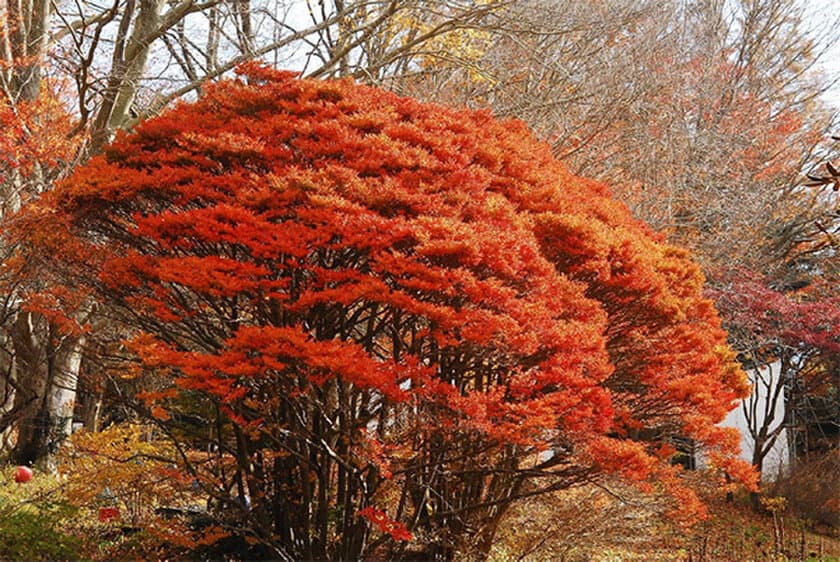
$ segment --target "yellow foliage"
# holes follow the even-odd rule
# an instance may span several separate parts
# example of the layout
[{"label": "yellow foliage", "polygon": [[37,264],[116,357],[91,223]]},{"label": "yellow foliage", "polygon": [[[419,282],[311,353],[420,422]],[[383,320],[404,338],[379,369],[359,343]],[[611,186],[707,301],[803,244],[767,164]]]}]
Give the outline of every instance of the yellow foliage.
[{"label": "yellow foliage", "polygon": [[[430,16],[430,11],[424,8],[421,3],[417,10],[402,10],[391,19],[386,33],[390,42],[398,42],[404,47],[410,47],[420,37],[428,36],[429,38],[422,42],[422,54],[418,57],[420,65],[424,68],[432,68],[446,61],[456,60],[468,69],[470,80],[477,82],[492,82],[492,78],[481,72],[478,63],[484,56],[494,36],[490,31],[476,27],[457,27],[448,32],[437,33],[441,24],[440,17]],[[473,3],[475,8],[492,4],[492,0],[479,0]]]},{"label": "yellow foliage", "polygon": [[780,497],[762,497],[760,500],[761,505],[768,511],[772,513],[777,513],[785,511],[787,507],[787,499],[784,497],[778,496]]},{"label": "yellow foliage", "polygon": [[191,480],[176,467],[176,452],[171,444],[154,438],[150,427],[133,424],[113,425],[101,432],[93,433],[81,431],[74,434],[69,443],[60,453],[59,472],[68,501],[76,505],[93,509],[106,505],[115,505],[123,509],[127,518],[134,524],[150,521],[153,517],[154,509],[163,502],[167,505],[175,505],[188,502],[190,498],[189,484]]},{"label": "yellow foliage", "polygon": [[11,513],[20,510],[34,509],[43,504],[51,503],[56,499],[59,483],[55,478],[47,474],[35,471],[31,480],[25,484],[19,484],[14,482],[14,473],[15,467],[8,467],[2,474],[2,481],[0,481],[0,520],[7,518]]}]

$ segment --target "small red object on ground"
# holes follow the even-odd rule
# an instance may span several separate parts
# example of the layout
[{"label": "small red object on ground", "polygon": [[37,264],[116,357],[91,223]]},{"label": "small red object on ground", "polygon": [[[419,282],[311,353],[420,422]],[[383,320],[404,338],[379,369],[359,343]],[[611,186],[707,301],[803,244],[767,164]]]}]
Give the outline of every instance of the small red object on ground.
[{"label": "small red object on ground", "polygon": [[98,517],[100,522],[104,522],[115,521],[120,519],[120,512],[118,507],[100,507],[98,513]]},{"label": "small red object on ground", "polygon": [[31,480],[33,475],[32,470],[25,466],[18,466],[16,469],[14,478],[16,483],[25,483]]}]

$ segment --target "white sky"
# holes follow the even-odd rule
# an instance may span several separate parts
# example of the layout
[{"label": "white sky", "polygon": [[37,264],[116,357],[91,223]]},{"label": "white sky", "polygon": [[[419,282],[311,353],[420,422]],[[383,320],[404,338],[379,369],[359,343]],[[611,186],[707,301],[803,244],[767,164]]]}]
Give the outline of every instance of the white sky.
[{"label": "white sky", "polygon": [[[800,0],[808,13],[812,29],[821,36],[833,38],[834,44],[830,51],[823,57],[821,66],[826,75],[827,81],[836,80],[840,77],[840,24],[840,0]],[[840,110],[840,79],[826,95],[827,100]]]}]

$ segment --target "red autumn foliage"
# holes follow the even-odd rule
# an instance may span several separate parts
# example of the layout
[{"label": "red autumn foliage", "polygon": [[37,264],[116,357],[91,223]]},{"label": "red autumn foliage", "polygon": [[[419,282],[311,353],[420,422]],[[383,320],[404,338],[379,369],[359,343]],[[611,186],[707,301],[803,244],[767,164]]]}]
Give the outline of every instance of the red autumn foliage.
[{"label": "red autumn foliage", "polygon": [[358,515],[368,520],[379,528],[381,532],[389,534],[394,540],[407,541],[411,540],[412,536],[403,523],[392,520],[388,518],[384,511],[369,507],[359,510]]},{"label": "red autumn foliage", "polygon": [[[473,548],[486,552],[505,508],[519,498],[590,481],[607,472],[664,482],[680,501],[690,492],[679,487],[678,473],[658,453],[672,435],[691,436],[725,465],[737,445],[716,425],[747,390],[710,301],[701,297],[702,276],[685,252],[663,242],[610,197],[606,186],[571,175],[519,122],[494,120],[489,114],[428,105],[346,81],[309,81],[251,64],[240,69],[243,78],[211,86],[198,102],[184,104],[126,134],[47,196],[20,221],[29,248],[70,285],[93,293],[130,334],[128,345],[149,374],[167,385],[143,396],[161,426],[178,427],[177,407],[189,399],[237,470],[212,460],[190,467],[205,482],[217,483],[217,497],[236,489],[249,495],[248,526],[272,552],[305,559],[401,556],[418,549],[428,558]],[[384,504],[395,514],[384,528],[367,506]],[[357,518],[367,513],[383,535],[366,542],[370,529]],[[74,256],[62,252],[62,239],[73,246]]]},{"label": "red autumn foliage", "polygon": [[819,280],[795,290],[785,291],[773,287],[769,280],[751,272],[741,270],[728,274],[709,295],[716,299],[737,346],[750,355],[750,359],[760,364],[768,363],[786,356],[799,356],[840,353],[840,297],[835,296],[833,288],[824,286]]},{"label": "red autumn foliage", "polygon": [[[764,460],[793,417],[796,408],[808,397],[827,396],[837,384],[836,362],[840,354],[840,299],[832,282],[817,278],[799,288],[786,290],[774,287],[770,280],[750,271],[738,270],[723,274],[709,293],[717,302],[729,331],[732,344],[740,353],[749,370],[756,389],[743,409],[753,443],[752,463],[761,471]],[[781,418],[772,413],[782,411]]]},{"label": "red autumn foliage", "polygon": [[7,205],[16,197],[24,200],[35,192],[45,189],[47,183],[72,165],[78,146],[78,140],[69,137],[73,124],[70,114],[62,104],[62,85],[45,80],[40,96],[33,100],[17,100],[12,104],[5,95],[0,102],[0,181],[6,183],[14,181],[15,177],[24,178],[20,183],[32,183],[43,182],[44,185],[29,185],[19,186],[20,193],[16,193],[3,205]]}]

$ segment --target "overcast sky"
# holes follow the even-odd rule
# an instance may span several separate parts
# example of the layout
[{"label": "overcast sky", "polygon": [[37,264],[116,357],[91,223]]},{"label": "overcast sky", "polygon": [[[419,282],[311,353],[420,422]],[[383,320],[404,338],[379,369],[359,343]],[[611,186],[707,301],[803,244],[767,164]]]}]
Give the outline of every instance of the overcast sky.
[{"label": "overcast sky", "polygon": [[[824,57],[822,61],[822,67],[829,81],[838,79],[840,75],[840,26],[836,25],[840,22],[840,0],[800,0],[810,16],[814,31],[825,37],[833,36],[835,42],[832,48]],[[827,94],[827,98],[840,110],[840,80]]]}]

